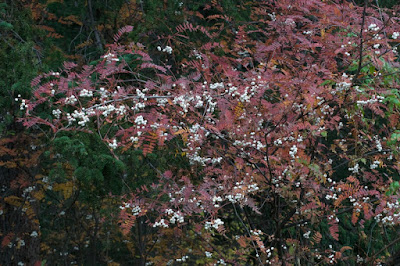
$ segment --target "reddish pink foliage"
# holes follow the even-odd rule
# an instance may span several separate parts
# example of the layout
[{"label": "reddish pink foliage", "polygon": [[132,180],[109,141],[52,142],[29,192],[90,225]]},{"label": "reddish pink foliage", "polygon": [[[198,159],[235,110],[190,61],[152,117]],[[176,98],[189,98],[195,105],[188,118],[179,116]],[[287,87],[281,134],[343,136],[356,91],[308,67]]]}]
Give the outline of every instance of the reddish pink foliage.
[{"label": "reddish pink foliage", "polygon": [[[393,162],[398,156],[387,142],[393,132],[392,126],[374,124],[374,119],[385,118],[389,109],[380,99],[390,94],[384,76],[386,72],[381,59],[390,64],[396,56],[391,46],[399,41],[389,37],[400,30],[398,18],[383,14],[384,23],[375,9],[369,9],[363,25],[362,9],[347,3],[335,4],[330,1],[284,1],[262,1],[256,5],[253,14],[257,29],[249,32],[245,26],[239,27],[229,56],[218,56],[213,49],[222,45],[211,42],[198,48],[196,58],[186,63],[180,70],[181,76],[171,72],[170,68],[156,64],[144,49],[132,51],[131,47],[140,45],[123,46],[116,43],[109,46],[109,52],[101,62],[80,72],[74,72],[75,64],[67,63],[61,75],[46,75],[35,79],[31,85],[36,86],[35,97],[29,103],[29,113],[24,120],[26,127],[40,123],[51,125],[55,132],[72,129],[100,132],[112,122],[120,126],[118,130],[107,132],[101,136],[117,156],[126,149],[142,148],[145,155],[159,149],[179,137],[185,144],[178,153],[184,152],[192,168],[186,172],[175,167],[161,175],[158,183],[152,189],[160,191],[156,198],[147,198],[138,191],[121,214],[121,218],[127,221],[123,229],[128,233],[137,216],[157,215],[149,224],[156,227],[185,226],[191,222],[202,223],[205,229],[221,234],[235,242],[233,229],[223,224],[224,213],[230,213],[243,227],[243,234],[252,237],[251,232],[261,230],[253,248],[261,254],[257,259],[274,263],[294,260],[286,246],[294,244],[297,251],[310,244],[307,234],[318,232],[321,220],[329,224],[329,233],[321,231],[321,235],[339,247],[339,223],[335,213],[341,211],[353,213],[352,221],[355,225],[361,216],[367,221],[382,213],[395,225],[400,221],[392,215],[399,211],[391,205],[398,201],[398,195],[386,195],[391,181],[377,169],[393,169]],[[363,79],[370,74],[357,70],[361,41],[363,44],[362,63],[372,65],[377,73],[371,86]],[[53,113],[53,118],[50,122],[37,118],[33,111],[38,104],[47,102]],[[188,23],[177,27],[176,39],[187,31],[200,31],[210,37],[214,34],[207,30]],[[303,233],[292,235],[286,230],[301,224]],[[127,63],[124,58],[127,54],[141,57]],[[314,255],[321,255],[321,260],[327,258],[328,254],[313,250]],[[268,255],[266,247],[275,247],[274,256]],[[133,216],[131,210],[138,206],[142,210]],[[252,213],[247,218],[243,217],[243,208]],[[390,88],[399,88],[399,84],[393,79]],[[349,70],[354,61],[357,69]],[[170,200],[160,200],[166,194]],[[390,112],[399,113],[397,107]],[[93,74],[100,74],[94,81]]]}]

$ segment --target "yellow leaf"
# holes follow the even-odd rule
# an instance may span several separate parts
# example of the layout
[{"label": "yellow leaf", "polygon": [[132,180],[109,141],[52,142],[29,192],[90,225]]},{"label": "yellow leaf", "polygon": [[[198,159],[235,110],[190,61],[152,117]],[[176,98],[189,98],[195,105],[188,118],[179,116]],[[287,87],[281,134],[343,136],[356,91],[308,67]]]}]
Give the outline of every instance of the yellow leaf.
[{"label": "yellow leaf", "polygon": [[29,206],[26,210],[25,212],[29,219],[31,220],[36,216],[34,211],[32,207]]},{"label": "yellow leaf", "polygon": [[181,129],[175,132],[174,135],[182,135],[187,134],[189,130],[186,128],[182,129]]},{"label": "yellow leaf", "polygon": [[181,129],[175,132],[174,135],[181,135],[184,142],[187,142],[187,137],[189,133],[189,129],[187,128],[183,128],[185,129]]},{"label": "yellow leaf", "polygon": [[53,190],[58,192],[62,192],[64,199],[66,199],[70,198],[73,192],[73,185],[72,181],[70,181],[66,183],[56,184],[53,186]]},{"label": "yellow leaf", "polygon": [[41,201],[44,197],[45,196],[43,190],[38,191],[32,193],[33,198],[34,198],[39,201]]},{"label": "yellow leaf", "polygon": [[50,249],[50,247],[46,244],[42,242],[40,245],[40,248],[42,252],[49,251]]},{"label": "yellow leaf", "polygon": [[35,179],[39,180],[43,178],[45,176],[41,174],[37,174],[36,176],[35,174]]},{"label": "yellow leaf", "polygon": [[12,161],[8,161],[6,162],[0,161],[0,166],[5,166],[7,168],[16,168],[17,166],[17,164],[16,163]]},{"label": "yellow leaf", "polygon": [[80,26],[84,25],[82,23],[77,16],[71,15],[66,17],[63,19],[67,21],[71,21]]},{"label": "yellow leaf", "polygon": [[21,206],[22,202],[22,198],[15,196],[9,196],[5,198],[4,197],[4,201],[9,204],[17,207]]},{"label": "yellow leaf", "polygon": [[236,118],[240,117],[242,115],[244,108],[244,106],[242,102],[237,102],[239,103],[235,106],[234,111]]}]

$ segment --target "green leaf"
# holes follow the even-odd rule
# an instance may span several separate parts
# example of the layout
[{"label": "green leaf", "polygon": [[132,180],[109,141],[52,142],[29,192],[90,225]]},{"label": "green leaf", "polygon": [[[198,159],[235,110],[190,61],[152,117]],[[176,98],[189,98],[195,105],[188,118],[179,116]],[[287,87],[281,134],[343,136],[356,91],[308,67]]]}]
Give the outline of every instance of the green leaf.
[{"label": "green leaf", "polygon": [[372,75],[375,71],[375,68],[372,64],[369,69],[369,71]]},{"label": "green leaf", "polygon": [[91,65],[96,65],[101,61],[103,60],[101,59],[96,60],[92,61],[88,64]]},{"label": "green leaf", "polygon": [[395,181],[391,183],[388,190],[385,194],[388,196],[396,194],[397,190],[398,191],[400,187],[400,183],[397,181]]},{"label": "green leaf", "polygon": [[393,186],[394,190],[398,190],[400,186],[399,182],[397,181],[393,182],[391,185]]},{"label": "green leaf", "polygon": [[319,85],[321,86],[330,85],[334,85],[335,83],[335,81],[331,80],[326,80]]},{"label": "green leaf", "polygon": [[9,30],[13,29],[13,25],[7,22],[3,21],[1,21],[0,24],[0,28],[4,28],[3,29]]}]

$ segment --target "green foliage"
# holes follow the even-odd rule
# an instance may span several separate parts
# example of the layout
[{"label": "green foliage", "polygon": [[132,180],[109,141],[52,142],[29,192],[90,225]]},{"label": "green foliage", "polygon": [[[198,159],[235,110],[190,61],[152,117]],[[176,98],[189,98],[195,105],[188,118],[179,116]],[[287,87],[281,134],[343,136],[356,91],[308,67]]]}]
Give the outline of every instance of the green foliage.
[{"label": "green foliage", "polygon": [[13,28],[12,24],[9,23],[5,21],[0,21],[0,28],[5,30],[9,30],[13,29]]},{"label": "green foliage", "polygon": [[391,183],[389,187],[389,190],[387,191],[387,195],[394,195],[398,193],[400,187],[400,183],[397,181],[395,181]]},{"label": "green foliage", "polygon": [[7,1],[7,3],[1,3],[0,8],[0,105],[1,115],[4,119],[0,123],[0,135],[15,134],[9,130],[11,126],[15,128],[15,118],[20,115],[19,106],[21,102],[15,100],[15,98],[25,98],[29,96],[31,92],[30,83],[33,78],[43,71],[48,71],[52,68],[57,69],[65,58],[56,58],[54,53],[50,53],[49,42],[45,41],[41,46],[37,44],[44,36],[42,31],[35,27],[29,10],[23,7],[16,1]]},{"label": "green foliage", "polygon": [[83,133],[78,133],[76,134],[66,134],[55,139],[53,143],[54,147],[54,153],[59,155],[55,157],[60,157],[57,161],[66,163],[72,166],[74,172],[73,176],[81,183],[84,195],[88,197],[93,194],[100,195],[104,195],[108,193],[119,194],[122,188],[122,176],[126,166],[119,160],[113,157],[105,145],[96,135]]},{"label": "green foliage", "polygon": [[12,110],[15,105],[13,100],[19,93],[25,97],[29,95],[30,91],[30,82],[32,78],[38,74],[38,61],[37,52],[34,48],[33,37],[35,32],[32,28],[27,10],[19,9],[14,6],[9,6],[3,3],[0,7],[1,12],[0,17],[0,34],[1,38],[0,45],[0,96],[0,110]]}]

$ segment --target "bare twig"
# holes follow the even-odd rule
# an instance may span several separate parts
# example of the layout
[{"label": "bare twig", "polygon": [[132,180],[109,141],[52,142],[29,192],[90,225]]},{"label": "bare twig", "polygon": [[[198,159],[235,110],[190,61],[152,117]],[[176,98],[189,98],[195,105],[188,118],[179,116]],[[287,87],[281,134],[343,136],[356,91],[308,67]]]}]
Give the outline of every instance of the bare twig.
[{"label": "bare twig", "polygon": [[400,243],[400,237],[397,238],[390,243],[385,246],[372,255],[371,257],[367,259],[366,264],[367,265],[368,265],[373,262],[378,255],[392,246],[398,243],[399,241]]},{"label": "bare twig", "polygon": [[365,0],[364,3],[364,7],[363,11],[361,27],[360,32],[360,38],[359,55],[359,61],[358,68],[356,72],[355,76],[356,80],[362,68],[363,47],[364,42],[363,33],[365,24],[366,12],[368,4],[368,0]]}]

